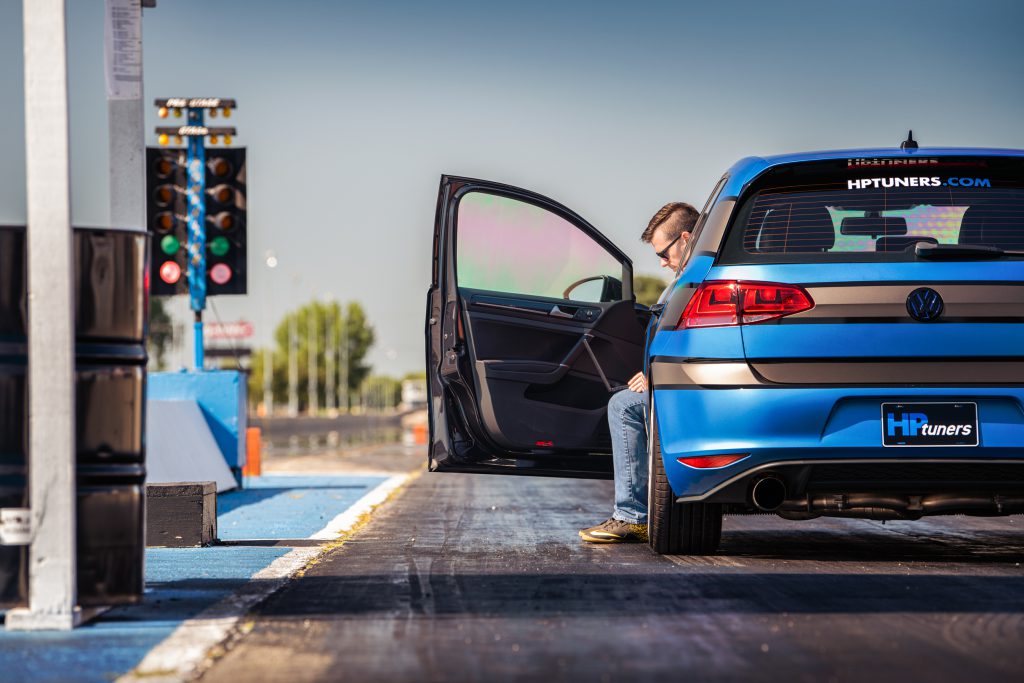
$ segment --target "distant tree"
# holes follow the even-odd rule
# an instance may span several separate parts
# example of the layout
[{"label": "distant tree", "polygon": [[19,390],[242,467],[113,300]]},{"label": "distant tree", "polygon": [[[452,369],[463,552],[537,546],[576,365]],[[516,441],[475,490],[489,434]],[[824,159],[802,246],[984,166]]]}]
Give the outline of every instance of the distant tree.
[{"label": "distant tree", "polygon": [[364,409],[369,410],[382,410],[395,408],[401,400],[401,381],[389,376],[381,375],[374,375],[366,378],[361,388],[361,402]]},{"label": "distant tree", "polygon": [[[328,330],[334,327],[333,339],[336,345],[334,366],[340,402],[345,401],[341,383],[347,376],[348,392],[350,403],[355,401],[362,383],[369,374],[371,367],[363,362],[375,339],[375,331],[368,321],[361,305],[355,302],[349,302],[343,311],[340,303],[325,303],[314,301],[286,315],[276,328],[274,336],[272,387],[275,410],[288,403],[288,350],[291,321],[295,318],[297,330],[298,388],[299,410],[305,410],[308,405],[309,367],[309,324],[315,323],[315,341],[311,351],[316,355],[318,399],[319,406],[326,406],[326,349],[330,336]],[[253,354],[249,394],[253,404],[262,400],[265,352],[259,349]],[[347,354],[347,367],[342,366]]]},{"label": "distant tree", "polygon": [[634,290],[637,302],[647,306],[650,306],[657,302],[659,297],[666,286],[666,282],[659,277],[647,275],[634,275]]},{"label": "distant tree", "polygon": [[157,297],[149,297],[149,332],[147,340],[147,349],[150,356],[154,361],[154,365],[157,370],[165,370],[165,357],[172,340],[172,321],[164,305],[164,299]]}]

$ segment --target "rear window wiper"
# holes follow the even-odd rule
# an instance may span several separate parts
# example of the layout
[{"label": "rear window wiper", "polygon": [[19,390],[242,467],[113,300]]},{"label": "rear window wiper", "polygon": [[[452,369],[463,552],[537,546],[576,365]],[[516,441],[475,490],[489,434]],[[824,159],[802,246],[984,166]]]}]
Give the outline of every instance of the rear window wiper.
[{"label": "rear window wiper", "polygon": [[918,258],[937,260],[950,260],[965,259],[969,260],[982,259],[996,259],[1008,256],[1013,257],[1024,256],[1024,251],[1003,250],[995,247],[980,245],[950,244],[934,244],[921,242],[915,246],[915,253]]}]

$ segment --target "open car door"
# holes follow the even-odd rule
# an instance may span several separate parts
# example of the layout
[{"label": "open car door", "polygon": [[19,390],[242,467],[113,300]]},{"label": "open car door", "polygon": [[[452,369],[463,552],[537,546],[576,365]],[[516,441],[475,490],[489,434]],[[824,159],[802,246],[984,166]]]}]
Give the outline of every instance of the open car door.
[{"label": "open car door", "polygon": [[430,470],[435,471],[477,472],[611,478],[611,445],[606,416],[608,398],[642,368],[644,308],[634,305],[631,260],[598,231],[572,211],[540,195],[506,185],[442,175],[435,222],[433,268],[427,308],[427,380],[430,398]]}]

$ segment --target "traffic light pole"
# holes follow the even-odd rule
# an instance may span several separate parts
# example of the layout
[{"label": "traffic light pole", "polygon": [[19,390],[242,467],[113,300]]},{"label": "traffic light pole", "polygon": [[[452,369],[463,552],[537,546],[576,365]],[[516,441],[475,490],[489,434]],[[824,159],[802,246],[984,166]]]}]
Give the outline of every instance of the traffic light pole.
[{"label": "traffic light pole", "polygon": [[[159,116],[164,119],[172,109],[178,117],[183,110],[187,115],[187,125],[175,128],[157,127],[160,145],[166,145],[172,135],[180,142],[181,138],[187,138],[186,163],[187,280],[191,308],[194,313],[194,337],[195,367],[198,372],[204,369],[204,346],[202,313],[206,306],[207,290],[206,178],[207,172],[205,138],[209,136],[212,144],[216,144],[217,136],[223,136],[228,145],[236,131],[233,127],[209,128],[205,125],[205,110],[210,109],[212,118],[221,107],[227,117],[236,102],[232,99],[208,98],[168,98],[156,100]],[[224,254],[219,248],[229,248],[222,235],[214,239],[211,245],[216,257]],[[217,279],[217,268],[227,268],[222,264],[216,264],[212,276],[215,284],[221,285],[230,278],[230,270],[223,281]]]},{"label": "traffic light pole", "polygon": [[[191,307],[195,315],[194,326],[195,366],[197,371],[204,370],[204,347],[202,313],[206,304],[206,225],[205,208],[206,172],[204,136],[189,136],[187,151],[187,173],[188,177],[187,194],[188,216],[188,270],[187,274]],[[204,126],[204,109],[190,107],[187,114],[189,126]]]}]

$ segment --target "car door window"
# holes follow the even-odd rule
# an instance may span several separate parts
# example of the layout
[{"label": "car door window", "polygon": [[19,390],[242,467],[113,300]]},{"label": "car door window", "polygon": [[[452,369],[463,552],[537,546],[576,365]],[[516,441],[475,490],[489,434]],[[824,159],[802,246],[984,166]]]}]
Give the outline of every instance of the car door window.
[{"label": "car door window", "polygon": [[458,287],[464,288],[596,303],[622,300],[623,264],[615,257],[569,220],[545,208],[514,198],[472,190],[462,196],[458,204],[456,266]]}]

